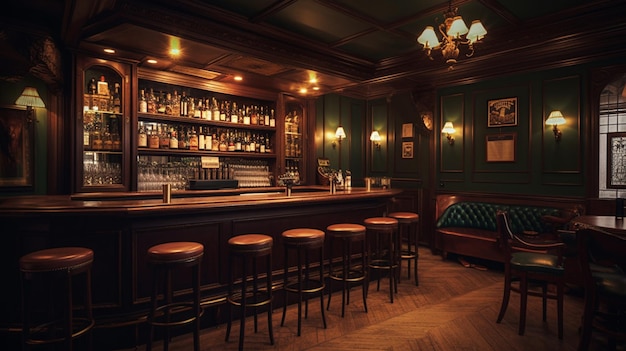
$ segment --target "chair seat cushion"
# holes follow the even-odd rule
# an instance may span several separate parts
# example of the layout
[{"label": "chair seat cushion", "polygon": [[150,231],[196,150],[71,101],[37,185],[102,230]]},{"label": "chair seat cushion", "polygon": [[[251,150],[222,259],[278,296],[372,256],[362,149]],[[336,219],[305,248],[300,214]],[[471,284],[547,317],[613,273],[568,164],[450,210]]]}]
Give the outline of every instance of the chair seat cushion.
[{"label": "chair seat cushion", "polygon": [[558,264],[558,256],[540,253],[522,252],[516,252],[511,255],[511,264],[514,269],[540,273],[545,273],[549,274],[562,275],[564,274],[564,267]]},{"label": "chair seat cushion", "polygon": [[616,297],[626,298],[626,275],[617,273],[599,272],[593,272],[593,276],[595,280],[597,287],[605,293],[613,295]]}]

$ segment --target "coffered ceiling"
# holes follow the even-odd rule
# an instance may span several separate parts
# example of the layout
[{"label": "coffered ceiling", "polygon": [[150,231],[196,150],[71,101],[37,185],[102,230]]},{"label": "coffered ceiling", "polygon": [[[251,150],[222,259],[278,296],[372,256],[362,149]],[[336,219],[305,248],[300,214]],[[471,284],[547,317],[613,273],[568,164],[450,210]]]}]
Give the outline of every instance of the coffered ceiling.
[{"label": "coffered ceiling", "polygon": [[[489,33],[477,47],[474,57],[465,58],[462,51],[458,62],[451,71],[436,53],[430,61],[416,40],[424,27],[441,23],[449,2],[440,0],[391,0],[385,1],[339,0],[23,0],[10,5],[15,12],[14,21],[27,12],[24,19],[53,29],[62,43],[70,48],[100,52],[105,48],[113,48],[120,57],[138,63],[140,68],[167,70],[221,82],[230,82],[234,75],[243,75],[246,85],[299,94],[300,89],[307,88],[307,94],[316,95],[334,92],[364,98],[386,96],[400,90],[427,88],[474,81],[494,74],[567,65],[623,54],[623,38],[626,31],[624,1],[598,0],[457,0],[452,2],[467,23],[479,18]],[[177,59],[166,54],[173,42],[178,42],[183,52]],[[147,59],[155,59],[159,63],[150,65]]]}]

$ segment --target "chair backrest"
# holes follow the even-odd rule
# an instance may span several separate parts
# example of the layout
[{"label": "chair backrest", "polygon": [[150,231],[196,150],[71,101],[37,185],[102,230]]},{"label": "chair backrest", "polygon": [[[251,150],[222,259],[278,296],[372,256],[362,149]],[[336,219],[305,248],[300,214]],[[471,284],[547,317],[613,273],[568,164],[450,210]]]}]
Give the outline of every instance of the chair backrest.
[{"label": "chair backrest", "polygon": [[593,282],[591,264],[595,265],[594,270],[605,268],[609,271],[624,271],[626,268],[626,236],[618,234],[611,233],[598,228],[591,227],[582,229],[577,232],[578,250],[579,258],[585,281]]}]

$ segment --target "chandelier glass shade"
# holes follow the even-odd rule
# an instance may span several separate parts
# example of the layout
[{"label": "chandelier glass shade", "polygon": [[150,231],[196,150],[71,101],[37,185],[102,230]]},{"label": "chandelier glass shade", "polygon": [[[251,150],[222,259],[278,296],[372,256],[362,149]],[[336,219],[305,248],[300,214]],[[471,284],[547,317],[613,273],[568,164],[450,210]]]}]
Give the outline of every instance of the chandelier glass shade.
[{"label": "chandelier glass shade", "polygon": [[418,43],[422,44],[429,58],[433,60],[432,53],[433,50],[441,50],[443,58],[451,68],[456,63],[460,51],[459,48],[462,44],[468,47],[467,57],[473,56],[474,52],[474,44],[484,38],[487,33],[486,29],[479,20],[472,21],[469,30],[462,17],[458,15],[458,8],[453,8],[450,0],[448,9],[444,14],[445,21],[439,25],[438,30],[443,38],[440,42],[433,26],[427,26],[417,39]]}]

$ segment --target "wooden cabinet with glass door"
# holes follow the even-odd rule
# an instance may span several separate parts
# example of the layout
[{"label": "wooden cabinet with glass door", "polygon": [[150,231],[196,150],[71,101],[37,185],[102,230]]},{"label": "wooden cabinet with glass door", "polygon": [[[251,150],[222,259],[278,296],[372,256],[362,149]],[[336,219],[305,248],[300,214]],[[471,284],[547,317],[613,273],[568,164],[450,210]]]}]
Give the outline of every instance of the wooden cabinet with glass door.
[{"label": "wooden cabinet with glass door", "polygon": [[126,191],[130,189],[128,154],[128,143],[130,119],[130,111],[128,105],[128,96],[130,84],[130,65],[98,59],[78,56],[76,60],[76,84],[75,88],[76,112],[75,136],[76,164],[74,187],[75,192]]},{"label": "wooden cabinet with glass door", "polygon": [[306,147],[306,108],[305,104],[302,100],[289,96],[284,96],[284,153],[284,167],[285,173],[292,174],[296,179],[298,184],[306,184],[306,165],[305,161]]}]

